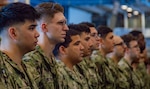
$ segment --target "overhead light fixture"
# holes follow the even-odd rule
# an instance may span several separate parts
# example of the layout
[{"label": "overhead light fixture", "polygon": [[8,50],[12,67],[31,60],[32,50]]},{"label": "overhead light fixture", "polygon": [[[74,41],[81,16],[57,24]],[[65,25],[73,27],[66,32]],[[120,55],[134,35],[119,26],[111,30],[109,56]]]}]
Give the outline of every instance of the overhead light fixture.
[{"label": "overhead light fixture", "polygon": [[121,5],[121,7],[124,11],[125,10],[129,7],[126,5]]},{"label": "overhead light fixture", "polygon": [[139,12],[138,11],[134,11],[133,14],[135,15],[139,15]]},{"label": "overhead light fixture", "polygon": [[127,12],[132,12],[132,8],[130,7],[128,7],[127,10]]}]

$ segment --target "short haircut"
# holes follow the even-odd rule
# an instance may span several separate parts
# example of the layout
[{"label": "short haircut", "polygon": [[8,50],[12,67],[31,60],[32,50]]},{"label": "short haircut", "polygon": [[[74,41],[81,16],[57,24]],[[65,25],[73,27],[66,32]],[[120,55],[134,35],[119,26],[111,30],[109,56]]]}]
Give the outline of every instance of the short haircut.
[{"label": "short haircut", "polygon": [[59,48],[60,46],[64,46],[66,49],[69,45],[71,41],[72,43],[72,41],[71,37],[74,36],[79,35],[79,32],[75,30],[71,29],[69,29],[66,34],[65,41],[62,43],[57,44],[55,47],[54,51],[53,52],[56,57],[59,53]]},{"label": "short haircut", "polygon": [[99,37],[106,38],[106,37],[110,32],[114,32],[113,31],[111,28],[104,26],[98,26],[97,28],[98,34],[101,36]]},{"label": "short haircut", "polygon": [[132,34],[134,37],[138,38],[141,33],[142,35],[142,32],[140,31],[134,30],[129,33]]},{"label": "short haircut", "polygon": [[83,24],[88,26],[89,27],[94,27],[96,26],[92,23],[88,22],[82,22],[78,24]]},{"label": "short haircut", "polygon": [[124,42],[127,46],[129,49],[130,47],[129,43],[132,41],[136,41],[136,38],[132,36],[134,35],[129,34],[124,34],[126,35],[122,35],[121,37],[124,41]]},{"label": "short haircut", "polygon": [[138,42],[140,49],[141,54],[142,53],[146,47],[146,45],[142,45],[141,42],[141,38],[139,41],[140,36],[142,36],[142,40],[144,41],[144,36],[142,32],[140,31],[134,30],[129,33],[131,34],[135,37]]},{"label": "short haircut", "polygon": [[48,2],[43,2],[45,3],[38,4],[35,8],[40,15],[41,19],[42,18],[48,19],[46,18],[52,19],[56,13],[60,12],[64,13],[64,9],[60,4],[56,3]]},{"label": "short haircut", "polygon": [[79,32],[80,36],[83,32],[87,33],[90,33],[90,30],[88,26],[81,24],[72,24],[68,25],[69,29],[73,29]]},{"label": "short haircut", "polygon": [[39,15],[35,9],[31,6],[27,4],[19,2],[15,2],[17,3],[11,3],[3,7],[0,11],[0,34],[4,28],[14,25],[21,23],[24,23],[26,20],[33,21],[37,20],[39,17]]}]

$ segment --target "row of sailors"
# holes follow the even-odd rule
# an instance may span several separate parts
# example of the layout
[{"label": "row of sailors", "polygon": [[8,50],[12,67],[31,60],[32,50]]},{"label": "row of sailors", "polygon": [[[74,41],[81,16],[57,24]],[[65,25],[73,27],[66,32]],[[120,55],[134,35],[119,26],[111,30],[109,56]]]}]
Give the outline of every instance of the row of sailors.
[{"label": "row of sailors", "polygon": [[[11,3],[3,8],[1,11],[1,21],[0,26],[2,38],[0,52],[0,87],[3,89],[61,89],[149,89],[150,85],[150,80],[149,75],[146,71],[146,67],[143,61],[139,62],[140,58],[140,54],[145,52],[146,48],[141,51],[140,45],[137,39],[130,34],[127,34],[120,37],[113,34],[113,30],[111,28],[104,26],[99,26],[95,29],[94,25],[90,23],[85,22],[78,24],[74,24],[66,25],[66,20],[63,14],[63,7],[56,3],[42,3],[37,6],[35,11],[32,6],[21,3]],[[38,17],[38,21],[37,27],[39,34],[35,29],[36,25],[35,23]],[[28,30],[29,32],[25,31],[26,27],[30,24],[32,24]],[[36,11],[41,14],[39,19],[36,12]],[[39,36],[38,45],[35,45],[36,41]],[[30,42],[34,42],[34,46],[35,47],[31,46]],[[23,20],[16,20],[18,19],[24,19],[23,22],[18,22]],[[34,41],[33,38],[31,32],[34,33]],[[1,26],[2,22],[7,25]],[[28,13],[28,16],[24,14],[21,13]],[[25,7],[27,9],[22,11]],[[34,50],[30,52],[29,50]]]}]

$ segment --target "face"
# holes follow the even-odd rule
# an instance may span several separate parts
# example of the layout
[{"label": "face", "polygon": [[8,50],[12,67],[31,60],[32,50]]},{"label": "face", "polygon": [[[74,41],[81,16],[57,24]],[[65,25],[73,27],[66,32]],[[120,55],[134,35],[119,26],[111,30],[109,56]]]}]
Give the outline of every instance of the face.
[{"label": "face", "polygon": [[130,52],[129,53],[132,60],[132,61],[137,62],[139,62],[140,55],[140,51],[139,46],[136,40],[135,41],[131,41],[129,44],[130,46],[129,50]]},{"label": "face", "polygon": [[55,44],[60,43],[65,41],[65,39],[64,39],[66,36],[66,32],[68,29],[68,27],[66,23],[66,19],[63,14],[64,13],[58,12],[60,13],[56,13],[49,23],[47,25],[48,33],[47,33],[49,40],[54,42]]},{"label": "face", "polygon": [[115,36],[114,39],[114,50],[113,51],[118,58],[122,58],[124,55],[126,50],[126,46],[124,42],[121,37],[117,36]]},{"label": "face", "polygon": [[81,43],[84,47],[84,57],[91,55],[92,51],[91,49],[93,45],[93,44],[90,38],[90,34],[88,33],[83,32],[80,36],[81,38]]},{"label": "face", "polygon": [[20,24],[16,26],[16,32],[17,38],[16,39],[16,43],[20,49],[21,49],[27,52],[35,49],[35,47],[37,44],[38,40],[37,39],[39,36],[39,34],[36,29],[37,23],[35,22],[27,21],[26,20],[24,24]]},{"label": "face", "polygon": [[92,50],[98,50],[99,48],[99,42],[100,38],[99,38],[97,30],[96,31],[95,27],[90,27],[90,32],[92,43],[93,43]]},{"label": "face", "polygon": [[82,44],[81,43],[81,39],[79,35],[76,35],[71,37],[72,40],[67,48],[65,48],[67,56],[68,56],[68,60],[69,58],[71,62],[75,64],[76,64],[82,61],[83,54],[83,50],[84,48]]},{"label": "face", "polygon": [[114,46],[114,42],[113,37],[114,37],[112,32],[110,32],[110,34],[109,32],[105,38],[102,38],[102,42],[101,45],[106,54],[107,54],[113,51]]}]

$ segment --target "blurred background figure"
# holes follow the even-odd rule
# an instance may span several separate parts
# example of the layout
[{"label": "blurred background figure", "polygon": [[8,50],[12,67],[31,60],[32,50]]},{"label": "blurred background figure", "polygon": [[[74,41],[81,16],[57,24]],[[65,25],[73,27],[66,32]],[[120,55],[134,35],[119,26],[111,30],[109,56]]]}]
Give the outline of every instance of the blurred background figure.
[{"label": "blurred background figure", "polygon": [[107,58],[111,58],[107,61],[109,61],[111,65],[115,68],[115,73],[114,71],[116,78],[116,88],[121,89],[129,89],[130,88],[129,83],[127,80],[127,79],[123,72],[125,70],[123,70],[118,66],[118,62],[124,57],[126,49],[126,45],[123,40],[120,36],[114,35],[114,39],[113,37],[114,41],[114,47],[113,52],[112,52],[107,55],[109,57]]},{"label": "blurred background figure", "polygon": [[115,68],[110,65],[108,61],[108,58],[105,56],[109,53],[113,51],[114,45],[114,41],[113,39],[114,35],[112,29],[106,26],[98,26],[97,28],[98,34],[100,37],[99,43],[100,43],[99,47],[99,51],[98,49],[95,54],[94,52],[91,56],[92,59],[96,65],[98,69],[98,72],[101,78],[102,78],[102,82],[104,83],[102,86],[102,88],[106,88],[107,89],[111,88],[112,89],[116,89],[116,83],[115,81],[116,77],[114,73],[113,73],[115,70]]},{"label": "blurred background figure", "polygon": [[121,36],[125,43],[127,47],[126,48],[125,55],[123,59],[119,62],[119,66],[123,71],[124,69],[124,75],[126,76],[127,80],[129,83],[130,88],[138,88],[136,89],[144,88],[144,84],[142,80],[139,76],[139,74],[137,70],[137,67],[139,63],[140,51],[140,49],[137,41],[131,34],[128,34]]},{"label": "blurred background figure", "polygon": [[147,66],[149,60],[148,59],[146,45],[145,38],[142,32],[137,30],[134,30],[129,33],[131,34],[135,37],[138,42],[138,43],[140,50],[140,54],[139,63],[137,69],[139,73],[140,77],[143,81],[144,82],[144,86],[149,86],[148,81],[150,81],[150,80],[146,79],[148,78],[147,68],[150,68],[148,67]]}]

